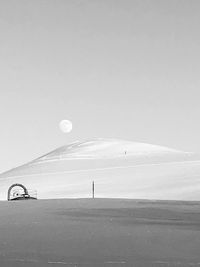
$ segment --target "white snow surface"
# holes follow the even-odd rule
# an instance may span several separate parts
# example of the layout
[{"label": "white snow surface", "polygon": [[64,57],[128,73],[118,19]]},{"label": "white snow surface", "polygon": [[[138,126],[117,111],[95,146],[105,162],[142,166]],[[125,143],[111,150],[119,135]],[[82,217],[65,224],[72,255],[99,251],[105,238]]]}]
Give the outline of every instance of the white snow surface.
[{"label": "white snow surface", "polygon": [[82,142],[78,141],[66,146],[61,147],[50,153],[38,159],[38,161],[46,160],[56,160],[61,158],[70,159],[88,159],[95,158],[93,159],[110,158],[114,158],[123,156],[125,154],[134,156],[143,155],[149,155],[157,153],[180,153],[180,151],[160,146],[143,143],[133,142],[114,139],[107,139],[97,138],[99,139],[94,139]]},{"label": "white snow surface", "polygon": [[38,198],[72,198],[91,197],[92,181],[95,181],[95,197],[120,198],[133,198],[187,200],[200,200],[200,157],[194,154],[160,146],[142,143],[113,139],[96,138],[80,142],[78,141],[59,148],[33,161],[8,171],[0,175],[0,199],[5,200],[9,186],[15,183],[21,183],[27,187],[38,192]]}]

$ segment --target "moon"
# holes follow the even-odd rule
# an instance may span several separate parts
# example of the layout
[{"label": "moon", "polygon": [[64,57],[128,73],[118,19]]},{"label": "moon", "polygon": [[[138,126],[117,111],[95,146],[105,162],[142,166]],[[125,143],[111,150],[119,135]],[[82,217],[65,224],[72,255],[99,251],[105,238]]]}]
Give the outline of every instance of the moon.
[{"label": "moon", "polygon": [[72,131],[72,122],[69,120],[61,120],[59,124],[59,126],[60,130],[64,133],[68,133]]}]

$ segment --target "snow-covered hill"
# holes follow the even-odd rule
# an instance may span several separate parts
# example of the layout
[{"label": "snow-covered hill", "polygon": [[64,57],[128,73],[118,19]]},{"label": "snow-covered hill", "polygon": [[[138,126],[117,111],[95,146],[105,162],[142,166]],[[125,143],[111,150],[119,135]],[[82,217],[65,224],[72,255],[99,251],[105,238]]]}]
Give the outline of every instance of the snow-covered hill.
[{"label": "snow-covered hill", "polygon": [[200,159],[197,155],[168,148],[149,144],[112,139],[102,139],[93,139],[82,142],[78,141],[68,145],[59,148],[37,159],[22,166],[15,168],[0,175],[0,199],[6,199],[7,190],[10,185],[14,183],[21,183],[29,188],[37,190],[39,198],[49,198],[90,197],[92,181],[95,180],[95,191],[96,197],[138,198],[163,199],[181,199],[185,200],[190,199],[200,200]]}]

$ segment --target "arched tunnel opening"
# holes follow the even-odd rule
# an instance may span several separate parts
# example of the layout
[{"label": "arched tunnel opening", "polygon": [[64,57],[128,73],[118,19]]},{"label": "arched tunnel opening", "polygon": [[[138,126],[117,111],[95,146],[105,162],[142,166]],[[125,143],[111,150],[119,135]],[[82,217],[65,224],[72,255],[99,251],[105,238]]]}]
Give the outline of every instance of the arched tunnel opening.
[{"label": "arched tunnel opening", "polygon": [[12,184],[9,188],[8,190],[7,199],[8,201],[19,200],[38,199],[37,198],[37,194],[30,194],[30,193],[27,188],[23,185],[18,183],[14,183],[16,184]]}]

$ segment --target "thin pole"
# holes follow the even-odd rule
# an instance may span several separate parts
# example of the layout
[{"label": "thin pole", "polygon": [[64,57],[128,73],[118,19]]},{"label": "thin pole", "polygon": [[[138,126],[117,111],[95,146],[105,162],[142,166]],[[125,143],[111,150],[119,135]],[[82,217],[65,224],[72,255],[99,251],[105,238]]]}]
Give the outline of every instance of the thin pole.
[{"label": "thin pole", "polygon": [[95,185],[93,180],[92,185],[92,197],[94,200],[95,189]]}]

